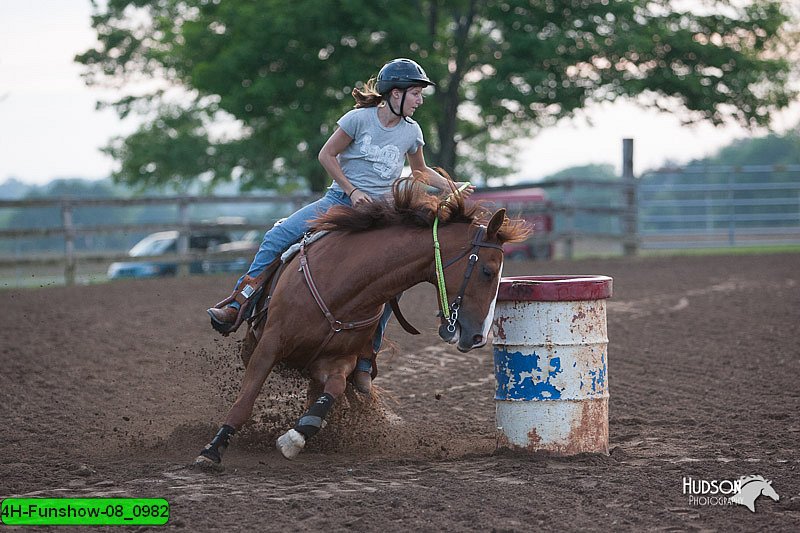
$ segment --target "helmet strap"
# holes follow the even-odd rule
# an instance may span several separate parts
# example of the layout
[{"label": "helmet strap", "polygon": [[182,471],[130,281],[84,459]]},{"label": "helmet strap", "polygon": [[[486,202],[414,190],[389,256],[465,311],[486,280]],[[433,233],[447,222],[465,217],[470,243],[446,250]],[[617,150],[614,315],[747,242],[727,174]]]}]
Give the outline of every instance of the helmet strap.
[{"label": "helmet strap", "polygon": [[396,116],[402,117],[405,121],[410,123],[410,120],[403,113],[404,104],[408,88],[404,88],[403,91],[401,100],[400,105],[400,112],[396,112],[391,103],[391,99],[387,99],[387,104],[391,112]]}]

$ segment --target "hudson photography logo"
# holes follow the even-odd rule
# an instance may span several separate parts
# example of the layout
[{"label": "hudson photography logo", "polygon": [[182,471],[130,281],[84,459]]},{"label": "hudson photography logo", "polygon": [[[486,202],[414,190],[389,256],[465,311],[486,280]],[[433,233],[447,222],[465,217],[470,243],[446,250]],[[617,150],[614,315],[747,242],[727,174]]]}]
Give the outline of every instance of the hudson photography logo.
[{"label": "hudson photography logo", "polygon": [[746,507],[752,512],[756,512],[755,505],[756,499],[763,495],[775,501],[779,501],[779,496],[772,486],[772,481],[756,475],[752,475],[733,480],[716,480],[696,479],[689,477],[682,477],[683,494],[688,496],[688,505],[701,506],[728,506],[741,505]]}]

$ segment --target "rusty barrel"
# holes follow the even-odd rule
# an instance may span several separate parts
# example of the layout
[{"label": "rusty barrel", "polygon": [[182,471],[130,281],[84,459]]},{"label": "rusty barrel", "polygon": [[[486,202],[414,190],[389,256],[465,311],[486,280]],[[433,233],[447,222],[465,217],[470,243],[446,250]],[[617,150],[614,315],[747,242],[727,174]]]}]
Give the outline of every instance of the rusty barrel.
[{"label": "rusty barrel", "polygon": [[608,407],[606,299],[612,295],[612,277],[591,275],[587,276],[531,276],[503,278],[500,283],[493,325],[493,344],[496,385],[496,421],[500,445],[507,448],[551,452],[562,456],[586,452],[608,453]]}]

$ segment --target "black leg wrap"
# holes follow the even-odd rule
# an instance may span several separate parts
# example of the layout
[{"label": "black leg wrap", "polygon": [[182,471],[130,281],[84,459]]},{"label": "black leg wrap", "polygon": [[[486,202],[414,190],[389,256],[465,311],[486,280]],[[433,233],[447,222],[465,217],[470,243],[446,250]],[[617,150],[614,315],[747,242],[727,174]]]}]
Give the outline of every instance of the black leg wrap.
[{"label": "black leg wrap", "polygon": [[329,412],[335,400],[333,396],[328,393],[323,393],[298,421],[294,429],[300,433],[307,439],[313,437],[320,429],[325,418]]},{"label": "black leg wrap", "polygon": [[229,444],[230,439],[235,433],[235,429],[231,426],[227,425],[223,425],[212,440],[200,453],[200,455],[209,459],[216,463],[221,463],[222,455]]}]

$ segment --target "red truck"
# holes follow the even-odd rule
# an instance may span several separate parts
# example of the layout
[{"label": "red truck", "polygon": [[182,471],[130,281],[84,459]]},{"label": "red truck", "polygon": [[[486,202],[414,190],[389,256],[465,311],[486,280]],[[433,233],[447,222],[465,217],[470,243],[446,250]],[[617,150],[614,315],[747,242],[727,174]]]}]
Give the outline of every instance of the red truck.
[{"label": "red truck", "polygon": [[513,259],[550,259],[553,255],[553,244],[539,240],[553,231],[553,223],[552,214],[545,210],[550,205],[546,193],[543,188],[531,187],[525,188],[504,188],[478,189],[469,199],[477,201],[491,209],[506,208],[508,215],[512,217],[520,217],[532,224],[534,231],[531,239],[520,243],[510,243],[503,246],[506,257]]}]

